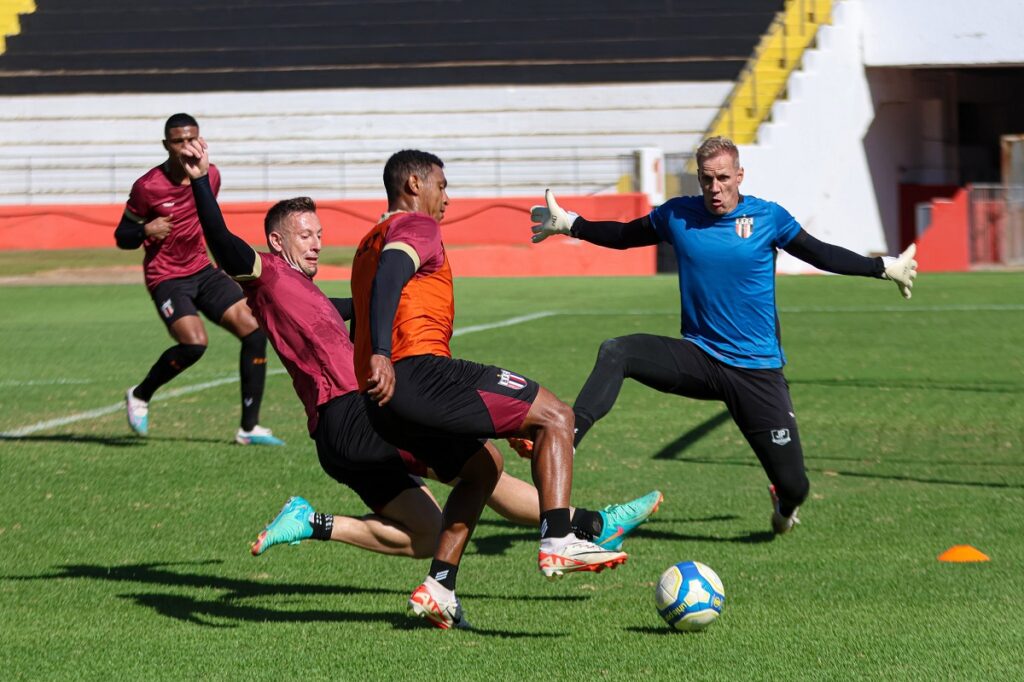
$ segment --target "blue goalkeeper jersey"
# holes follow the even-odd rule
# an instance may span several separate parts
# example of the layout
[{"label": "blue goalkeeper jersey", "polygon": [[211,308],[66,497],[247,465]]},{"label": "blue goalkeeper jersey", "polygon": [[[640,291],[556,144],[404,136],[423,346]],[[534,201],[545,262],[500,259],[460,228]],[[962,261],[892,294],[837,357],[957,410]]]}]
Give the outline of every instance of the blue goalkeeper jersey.
[{"label": "blue goalkeeper jersey", "polygon": [[660,239],[672,245],[677,259],[681,306],[682,336],[729,366],[752,369],[781,368],[786,362],[781,343],[775,296],[775,265],[777,249],[785,247],[801,230],[797,221],[780,205],[750,196],[742,196],[736,208],[724,216],[716,216],[707,211],[700,196],[673,198],[652,211],[650,217]]}]

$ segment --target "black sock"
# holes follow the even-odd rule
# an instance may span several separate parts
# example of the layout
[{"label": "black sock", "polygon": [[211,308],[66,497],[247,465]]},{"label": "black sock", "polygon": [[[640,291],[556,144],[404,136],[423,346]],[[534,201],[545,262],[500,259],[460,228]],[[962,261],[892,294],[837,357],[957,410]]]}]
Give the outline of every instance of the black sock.
[{"label": "black sock", "polygon": [[264,391],[266,371],[266,354],[267,336],[260,330],[256,330],[241,340],[240,365],[240,375],[242,406],[241,428],[249,432],[258,423],[260,407]]},{"label": "black sock", "polygon": [[334,516],[330,514],[314,513],[313,519],[310,523],[313,530],[312,538],[319,540],[330,540],[333,527]]},{"label": "black sock", "polygon": [[594,420],[588,415],[575,408],[574,409],[575,422],[574,441],[573,439],[574,448],[578,447],[580,443],[594,424]]},{"label": "black sock", "polygon": [[432,560],[428,575],[434,579],[448,590],[454,591],[455,589],[458,566],[436,559]]},{"label": "black sock", "polygon": [[572,533],[572,529],[570,521],[569,508],[556,508],[540,513],[541,527],[541,539],[549,538],[559,538],[564,537]]},{"label": "black sock", "polygon": [[152,367],[144,380],[134,390],[134,397],[148,402],[158,388],[169,382],[200,359],[206,350],[206,346],[191,344],[178,344],[167,349]]},{"label": "black sock", "polygon": [[571,523],[572,529],[575,534],[582,539],[591,540],[602,532],[603,528],[603,521],[601,515],[597,512],[591,511],[577,507],[572,516]]}]

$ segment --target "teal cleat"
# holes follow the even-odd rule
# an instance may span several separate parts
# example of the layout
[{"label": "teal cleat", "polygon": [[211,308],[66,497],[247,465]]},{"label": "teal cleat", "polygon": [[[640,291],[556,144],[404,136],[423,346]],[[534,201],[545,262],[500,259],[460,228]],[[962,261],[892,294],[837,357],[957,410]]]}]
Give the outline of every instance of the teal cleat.
[{"label": "teal cleat", "polygon": [[619,550],[626,536],[647,520],[652,514],[656,512],[663,499],[663,494],[656,490],[629,502],[609,506],[598,512],[602,518],[603,526],[602,532],[593,539],[594,544],[609,550]]},{"label": "teal cleat", "polygon": [[243,445],[257,445],[282,446],[286,443],[279,438],[275,437],[270,429],[257,425],[250,431],[246,431],[240,428],[237,432],[235,438],[236,443]]},{"label": "teal cleat", "polygon": [[144,437],[148,435],[148,402],[135,397],[133,392],[136,387],[135,385],[126,391],[126,410],[128,423],[133,432],[140,436]]},{"label": "teal cleat", "polygon": [[296,545],[302,540],[312,537],[313,529],[310,523],[310,518],[315,511],[305,499],[299,496],[293,496],[288,499],[277,516],[265,527],[251,547],[251,552],[254,556],[258,556],[274,545],[285,543]]}]

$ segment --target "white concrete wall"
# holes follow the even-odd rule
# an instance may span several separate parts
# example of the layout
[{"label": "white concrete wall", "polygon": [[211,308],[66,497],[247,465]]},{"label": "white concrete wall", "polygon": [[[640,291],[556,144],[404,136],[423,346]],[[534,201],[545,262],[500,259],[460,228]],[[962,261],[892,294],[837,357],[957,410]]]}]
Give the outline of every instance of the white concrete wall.
[{"label": "white concrete wall", "polygon": [[864,63],[868,66],[911,66],[1024,64],[1024,2],[1018,0],[862,0],[864,8]]},{"label": "white concrete wall", "polygon": [[731,88],[731,82],[545,87],[496,86],[492,87],[378,89],[153,95],[0,97],[0,203],[118,202],[124,199],[133,179],[165,158],[160,143],[163,123],[172,112],[185,111],[195,116],[225,177],[224,200],[268,199],[305,193],[321,198],[380,196],[380,173],[388,155],[404,147],[424,148],[445,158],[453,196],[532,194],[549,185],[563,192],[593,193],[612,189],[625,168],[620,157],[642,147],[658,147],[668,152],[691,152]]},{"label": "white concrete wall", "polygon": [[[790,211],[808,232],[819,238],[863,254],[891,251],[883,228],[864,140],[876,117],[868,80],[860,59],[860,37],[863,18],[862,5],[854,0],[836,4],[833,24],[819,29],[818,48],[805,53],[803,70],[795,71],[789,82],[789,99],[775,103],[771,122],[761,125],[758,144],[741,146],[741,162],[745,169],[744,193],[775,201]],[[782,252],[777,266],[781,272],[807,272],[811,267]]]}]

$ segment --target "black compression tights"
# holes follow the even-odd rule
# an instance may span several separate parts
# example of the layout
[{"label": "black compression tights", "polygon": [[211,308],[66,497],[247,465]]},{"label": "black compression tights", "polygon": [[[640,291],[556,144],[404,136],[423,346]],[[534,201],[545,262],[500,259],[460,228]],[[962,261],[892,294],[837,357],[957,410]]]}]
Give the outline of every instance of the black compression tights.
[{"label": "black compression tights", "polygon": [[593,369],[574,404],[576,431],[573,444],[577,447],[593,424],[608,414],[617,399],[625,378],[631,378],[660,392],[672,392],[676,385],[676,369],[671,360],[666,358],[660,341],[653,335],[635,335],[606,340],[602,343]]}]

